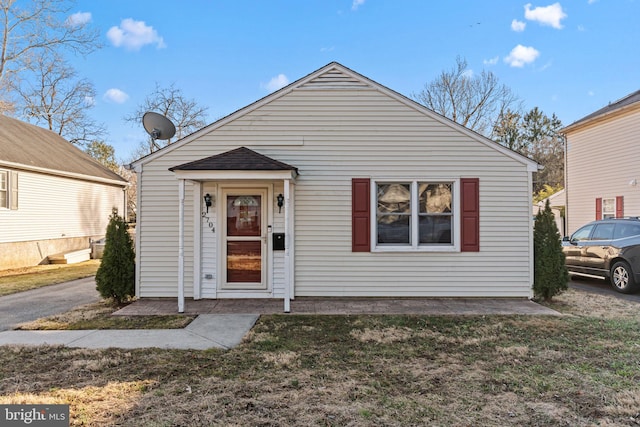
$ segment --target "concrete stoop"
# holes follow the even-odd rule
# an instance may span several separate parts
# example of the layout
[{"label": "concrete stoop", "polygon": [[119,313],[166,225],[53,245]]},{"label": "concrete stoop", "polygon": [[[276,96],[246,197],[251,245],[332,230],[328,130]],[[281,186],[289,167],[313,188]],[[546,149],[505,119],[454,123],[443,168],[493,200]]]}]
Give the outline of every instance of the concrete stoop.
[{"label": "concrete stoop", "polygon": [[92,249],[88,248],[64,253],[60,253],[48,256],[48,260],[50,264],[69,264],[82,262],[90,260],[91,250]]}]

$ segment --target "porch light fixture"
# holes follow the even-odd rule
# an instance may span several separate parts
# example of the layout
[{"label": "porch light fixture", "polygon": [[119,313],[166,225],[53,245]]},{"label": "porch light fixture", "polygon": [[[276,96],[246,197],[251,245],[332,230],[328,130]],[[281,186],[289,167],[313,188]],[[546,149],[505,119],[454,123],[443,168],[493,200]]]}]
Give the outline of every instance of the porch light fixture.
[{"label": "porch light fixture", "polygon": [[204,201],[207,209],[207,213],[208,213],[209,207],[213,206],[212,205],[212,197],[208,192],[204,197]]},{"label": "porch light fixture", "polygon": [[279,208],[279,213],[281,213],[281,211],[283,204],[284,200],[284,196],[281,194],[280,193],[277,197],[277,204]]}]

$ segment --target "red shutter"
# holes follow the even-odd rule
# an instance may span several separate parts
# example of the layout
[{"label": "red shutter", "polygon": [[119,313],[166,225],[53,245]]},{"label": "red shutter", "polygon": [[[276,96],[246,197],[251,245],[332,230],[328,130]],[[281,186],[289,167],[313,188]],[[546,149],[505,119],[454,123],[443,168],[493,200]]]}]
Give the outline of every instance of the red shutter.
[{"label": "red shutter", "polygon": [[598,220],[601,220],[602,218],[602,198],[596,198],[595,202],[596,202],[595,208],[596,218],[594,219]]},{"label": "red shutter", "polygon": [[479,239],[479,178],[461,178],[460,182],[461,194],[461,251],[466,252],[478,252],[480,248]]},{"label": "red shutter", "polygon": [[370,237],[370,178],[352,178],[352,252],[370,252],[371,248]]},{"label": "red shutter", "polygon": [[624,218],[624,197],[622,196],[617,196],[616,199],[616,218]]}]

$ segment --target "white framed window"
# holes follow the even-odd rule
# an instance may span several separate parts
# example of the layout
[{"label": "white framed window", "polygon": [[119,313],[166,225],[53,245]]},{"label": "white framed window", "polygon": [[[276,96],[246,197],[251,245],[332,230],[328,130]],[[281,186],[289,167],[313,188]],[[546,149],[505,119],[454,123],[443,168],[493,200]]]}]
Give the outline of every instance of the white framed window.
[{"label": "white framed window", "polygon": [[459,180],[424,180],[400,181],[384,180],[372,181],[372,213],[372,239],[375,251],[458,251],[459,222],[458,195]]},{"label": "white framed window", "polygon": [[8,171],[0,171],[0,208],[8,209],[9,202],[8,198],[9,194],[8,187]]},{"label": "white framed window", "polygon": [[616,199],[614,198],[603,198],[602,201],[602,218],[604,219],[615,218],[616,216]]},{"label": "white framed window", "polygon": [[0,209],[9,209],[14,210],[18,209],[18,172],[12,171],[0,170]]}]

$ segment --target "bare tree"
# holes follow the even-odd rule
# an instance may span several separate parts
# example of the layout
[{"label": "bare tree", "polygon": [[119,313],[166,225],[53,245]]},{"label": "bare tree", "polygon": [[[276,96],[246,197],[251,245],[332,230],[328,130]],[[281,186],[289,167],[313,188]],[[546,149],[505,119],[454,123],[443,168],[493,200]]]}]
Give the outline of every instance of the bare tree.
[{"label": "bare tree", "polygon": [[104,126],[96,122],[87,115],[88,109],[93,106],[95,91],[93,84],[85,79],[77,79],[75,71],[66,65],[60,57],[55,55],[51,57],[43,56],[32,62],[30,67],[31,77],[15,90],[19,97],[18,104],[21,108],[23,116],[32,123],[42,125],[64,137],[71,142],[77,144],[87,144],[93,141],[103,139],[105,131]]},{"label": "bare tree", "polygon": [[1,112],[11,110],[12,106],[11,95],[11,90],[21,85],[23,72],[30,68],[32,61],[42,55],[48,55],[69,51],[75,54],[85,55],[100,47],[98,40],[99,35],[97,31],[90,29],[88,20],[74,19],[68,15],[74,4],[74,0],[32,0],[28,1],[6,0],[0,0],[0,104]]},{"label": "bare tree", "polygon": [[465,59],[457,57],[455,67],[449,71],[444,71],[433,81],[425,85],[422,91],[412,95],[413,99],[440,114],[472,130],[485,135],[491,132],[498,116],[501,112],[513,107],[520,101],[507,86],[500,84],[498,78],[491,72],[483,71],[477,75],[471,72]]},{"label": "bare tree", "polygon": [[[175,87],[175,83],[170,84],[168,87],[161,87],[157,82],[154,91],[150,93],[131,115],[125,116],[124,120],[133,123],[139,127],[144,113],[151,111],[156,112],[170,119],[176,127],[175,141],[201,128],[206,124],[207,108],[198,104],[195,100],[186,98],[180,89]],[[165,146],[170,144],[172,140],[163,141],[161,146],[150,138],[149,140],[141,144],[145,148],[140,152],[147,153],[151,153]]]},{"label": "bare tree", "polygon": [[548,188],[557,190],[562,188],[564,180],[564,156],[565,138],[560,132],[562,124],[555,114],[548,118],[537,106],[523,115],[507,111],[501,115],[499,120],[494,127],[493,136],[494,140],[507,147],[531,158],[545,167],[534,175],[534,195]]}]

